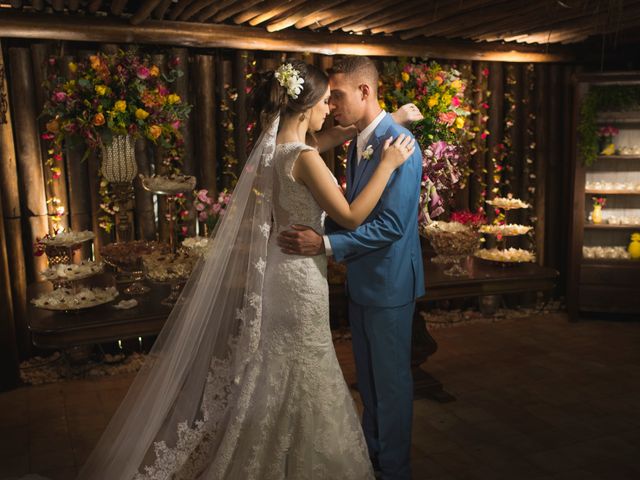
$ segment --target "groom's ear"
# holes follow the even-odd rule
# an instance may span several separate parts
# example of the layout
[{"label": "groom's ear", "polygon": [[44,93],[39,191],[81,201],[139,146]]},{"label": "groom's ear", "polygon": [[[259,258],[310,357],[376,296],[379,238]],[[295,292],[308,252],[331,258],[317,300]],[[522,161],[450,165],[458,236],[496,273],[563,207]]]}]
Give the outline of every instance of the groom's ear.
[{"label": "groom's ear", "polygon": [[370,86],[368,84],[364,83],[359,85],[359,88],[361,91],[363,99],[364,99],[370,96],[372,91]]}]

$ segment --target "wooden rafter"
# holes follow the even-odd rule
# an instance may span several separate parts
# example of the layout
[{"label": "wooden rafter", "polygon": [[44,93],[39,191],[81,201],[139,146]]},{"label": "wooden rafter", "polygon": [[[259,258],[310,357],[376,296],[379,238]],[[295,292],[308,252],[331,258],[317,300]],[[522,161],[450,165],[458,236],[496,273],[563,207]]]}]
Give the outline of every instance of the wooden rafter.
[{"label": "wooden rafter", "polygon": [[171,9],[167,18],[170,20],[177,20],[178,18],[186,8],[191,2],[191,0],[178,0],[178,4],[177,2]]},{"label": "wooden rafter", "polygon": [[[295,23],[295,28],[303,28],[317,23],[320,27],[322,25],[321,21],[330,21],[329,19],[335,19],[337,15],[339,19],[353,15],[374,7],[370,4],[370,0],[353,0],[344,5],[340,5],[317,12],[311,14]],[[383,3],[387,3],[389,0],[382,0]]]},{"label": "wooden rafter", "polygon": [[212,6],[217,8],[220,2],[217,2],[213,0],[195,0],[192,2],[187,4],[182,11],[176,18],[182,21],[186,21],[190,19],[204,9]]},{"label": "wooden rafter", "polygon": [[547,47],[503,45],[497,45],[464,41],[446,41],[435,39],[420,39],[410,42],[401,42],[394,38],[380,37],[364,38],[360,36],[293,30],[270,33],[261,28],[148,20],[142,25],[131,25],[122,19],[111,19],[8,12],[0,17],[0,30],[6,38],[43,39],[75,41],[109,42],[118,37],[120,43],[134,43],[209,48],[225,48],[270,51],[307,52],[327,55],[348,54],[379,56],[406,56],[522,62],[560,62],[573,60],[573,55],[566,50]]},{"label": "wooden rafter", "polygon": [[411,0],[405,4],[401,10],[397,9],[397,4],[392,4],[379,11],[366,16],[356,23],[346,25],[341,28],[341,30],[346,32],[351,31],[363,31],[369,28],[373,25],[377,25],[381,22],[384,22],[390,15],[395,16],[399,15],[403,18],[406,16],[407,12],[411,12],[413,9],[418,8],[424,3],[419,0]]},{"label": "wooden rafter", "polygon": [[264,0],[245,0],[239,2],[219,11],[212,19],[213,22],[222,22],[226,20],[247,9],[259,4],[264,3]]},{"label": "wooden rafter", "polygon": [[158,19],[162,19],[164,18],[167,11],[171,5],[173,0],[162,0],[158,6],[154,9],[153,14],[153,18]]},{"label": "wooden rafter", "polygon": [[196,17],[198,22],[204,22],[223,9],[228,7],[233,4],[237,0],[222,0],[218,2],[210,2],[210,5],[200,11]]},{"label": "wooden rafter", "polygon": [[390,21],[377,27],[372,29],[372,33],[389,33],[423,27],[427,24],[436,22],[453,15],[461,16],[473,9],[493,3],[493,0],[469,0],[464,2],[448,2],[443,5],[438,3],[433,5],[425,6],[424,10],[417,12],[407,20],[399,21]]},{"label": "wooden rafter", "polygon": [[130,19],[130,23],[133,25],[137,25],[148,19],[154,9],[159,5],[162,0],[145,0],[143,4],[140,7]]},{"label": "wooden rafter", "polygon": [[111,12],[115,15],[120,15],[123,13],[126,6],[128,0],[112,0],[110,8]]},{"label": "wooden rafter", "polygon": [[298,8],[301,5],[305,3],[305,0],[287,0],[279,3],[280,5],[269,10],[266,10],[262,13],[252,18],[249,22],[250,26],[255,26],[265,22],[280,15],[283,15]]},{"label": "wooden rafter", "polygon": [[281,20],[278,20],[267,25],[267,31],[272,32],[279,31],[294,25],[298,20],[302,19],[311,14],[316,13],[343,3],[349,0],[319,0],[318,2],[311,5],[306,5]]}]

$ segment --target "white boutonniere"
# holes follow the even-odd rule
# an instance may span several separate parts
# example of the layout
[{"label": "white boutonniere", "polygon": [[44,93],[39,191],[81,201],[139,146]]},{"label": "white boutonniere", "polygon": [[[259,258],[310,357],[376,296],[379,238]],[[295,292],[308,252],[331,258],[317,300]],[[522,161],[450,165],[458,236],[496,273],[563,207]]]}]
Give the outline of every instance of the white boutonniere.
[{"label": "white boutonniere", "polygon": [[373,152],[373,147],[372,145],[368,145],[362,153],[362,158],[366,160],[367,160],[371,159]]}]

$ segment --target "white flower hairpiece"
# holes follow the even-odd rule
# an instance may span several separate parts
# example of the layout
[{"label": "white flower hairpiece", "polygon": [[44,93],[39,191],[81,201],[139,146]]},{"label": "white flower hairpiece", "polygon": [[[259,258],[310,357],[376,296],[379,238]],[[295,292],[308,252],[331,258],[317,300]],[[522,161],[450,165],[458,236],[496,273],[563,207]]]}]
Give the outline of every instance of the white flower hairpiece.
[{"label": "white flower hairpiece", "polygon": [[297,99],[303,88],[304,79],[300,77],[300,72],[294,68],[289,62],[280,66],[275,73],[275,77],[281,86],[286,88],[288,95],[293,99]]}]

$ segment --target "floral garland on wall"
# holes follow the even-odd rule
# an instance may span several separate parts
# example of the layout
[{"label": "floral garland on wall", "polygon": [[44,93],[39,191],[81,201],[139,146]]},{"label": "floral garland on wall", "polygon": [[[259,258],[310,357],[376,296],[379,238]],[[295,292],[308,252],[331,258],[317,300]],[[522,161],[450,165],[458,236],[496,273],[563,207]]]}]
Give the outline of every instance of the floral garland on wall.
[{"label": "floral garland on wall", "polygon": [[487,183],[486,179],[487,169],[484,163],[488,152],[487,143],[487,139],[490,134],[488,129],[489,111],[488,97],[491,95],[488,89],[488,79],[491,71],[485,67],[480,72],[480,77],[476,78],[475,76],[471,79],[474,83],[474,89],[473,93],[476,100],[472,110],[472,119],[473,123],[472,130],[475,135],[471,142],[471,146],[469,154],[475,156],[482,164],[482,168],[473,170],[474,181],[480,186],[480,193],[473,206],[476,211],[484,211],[484,201],[487,195]]},{"label": "floral garland on wall", "polygon": [[[536,193],[536,179],[537,181],[535,158],[536,160],[536,147],[537,149],[535,128],[536,122],[536,113],[532,110],[532,106],[529,99],[534,98],[536,85],[536,81],[535,68],[534,64],[527,64],[525,72],[525,90],[526,94],[522,101],[528,108],[528,114],[525,120],[526,124],[524,140],[524,156],[523,177],[528,183],[526,190],[526,196],[523,201],[531,204],[530,199],[535,199]],[[530,244],[527,248],[535,252],[536,240],[535,242],[536,229],[532,228],[527,235]],[[538,219],[535,210],[529,210],[529,225],[536,225]]]},{"label": "floral garland on wall", "polygon": [[454,67],[444,67],[436,62],[411,62],[404,60],[397,62],[385,62],[381,77],[380,94],[382,108],[392,111],[406,103],[412,102],[419,108],[424,117],[421,121],[415,122],[412,128],[423,152],[423,174],[420,206],[420,224],[424,225],[443,213],[454,192],[464,186],[468,172],[468,153],[470,149],[470,142],[475,136],[469,117],[472,109],[470,100],[466,94],[467,82]]},{"label": "floral garland on wall", "polygon": [[[63,162],[63,146],[65,141],[82,141],[88,147],[83,160],[114,135],[128,135],[145,138],[162,148],[163,156],[162,164],[168,174],[180,172],[184,144],[180,130],[181,125],[188,115],[191,107],[167,87],[183,74],[178,68],[179,58],[173,58],[167,63],[168,71],[164,73],[150,61],[150,57],[120,50],[114,54],[98,53],[78,62],[70,62],[67,66],[72,78],[65,78],[62,74],[58,59],[54,57],[49,58],[49,73],[45,87],[49,93],[42,115],[49,120],[42,138],[49,142],[48,157],[44,163],[50,168],[54,181],[60,177],[60,171],[55,162]],[[101,208],[107,215],[100,217],[100,227],[109,232],[113,226],[113,216],[117,211],[108,181],[101,177],[100,182]],[[51,203],[60,208],[59,199],[51,198]]]}]

